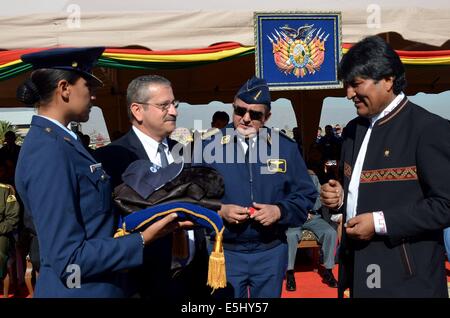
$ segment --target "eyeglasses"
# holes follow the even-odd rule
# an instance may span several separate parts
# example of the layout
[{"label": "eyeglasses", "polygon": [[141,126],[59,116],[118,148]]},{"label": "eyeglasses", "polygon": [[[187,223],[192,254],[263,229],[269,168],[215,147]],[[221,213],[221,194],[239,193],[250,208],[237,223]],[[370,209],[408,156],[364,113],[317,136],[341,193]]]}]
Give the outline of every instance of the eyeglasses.
[{"label": "eyeglasses", "polygon": [[138,102],[135,103],[139,104],[148,105],[153,106],[160,109],[164,111],[167,111],[170,107],[172,104],[176,110],[177,109],[179,105],[180,102],[178,100],[174,100],[170,102],[160,103],[154,103]]},{"label": "eyeglasses", "polygon": [[242,107],[235,105],[233,105],[234,109],[234,113],[239,116],[242,117],[248,112],[250,116],[250,119],[253,120],[261,121],[263,119],[264,115],[264,113],[259,111],[252,110]]}]

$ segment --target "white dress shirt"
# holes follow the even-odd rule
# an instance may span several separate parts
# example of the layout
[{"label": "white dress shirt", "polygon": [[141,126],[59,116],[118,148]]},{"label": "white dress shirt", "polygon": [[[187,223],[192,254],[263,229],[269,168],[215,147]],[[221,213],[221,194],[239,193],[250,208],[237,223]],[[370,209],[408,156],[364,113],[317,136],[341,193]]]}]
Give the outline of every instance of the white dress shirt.
[{"label": "white dress shirt", "polygon": [[243,152],[244,156],[245,155],[250,145],[253,150],[254,148],[256,143],[256,139],[257,139],[256,135],[252,137],[249,138],[249,144],[248,144],[245,142],[245,138],[239,134],[237,134],[238,140],[242,148]]},{"label": "white dress shirt", "polygon": [[[161,166],[161,158],[158,149],[159,142],[147,135],[134,126],[131,126],[133,130],[142,144],[151,162],[160,166]],[[186,230],[189,240],[189,256],[186,265],[192,261],[195,250],[195,245],[194,230]],[[174,159],[169,149],[168,144],[167,137],[161,142],[165,145],[164,150],[169,164],[173,163]],[[176,268],[181,267],[180,261],[173,259],[172,262],[172,268]]]},{"label": "white dress shirt", "polygon": [[[151,137],[147,135],[134,126],[132,126],[133,131],[134,131],[144,148],[151,162],[157,165],[161,166],[161,159],[159,151],[158,153],[158,148],[159,142],[155,140]],[[165,146],[164,149],[169,165],[174,162],[174,158],[170,152],[167,139],[165,138],[161,143]]]},{"label": "white dress shirt", "polygon": [[[361,174],[366,154],[368,145],[374,124],[379,120],[391,112],[403,99],[406,96],[401,92],[381,113],[375,116],[370,119],[371,122],[363,141],[354,165],[348,190],[346,212],[347,212],[346,221],[355,216],[357,208],[358,194]],[[379,234],[386,234],[387,230],[385,225],[384,216],[381,210],[373,213],[375,228],[375,232]]]}]

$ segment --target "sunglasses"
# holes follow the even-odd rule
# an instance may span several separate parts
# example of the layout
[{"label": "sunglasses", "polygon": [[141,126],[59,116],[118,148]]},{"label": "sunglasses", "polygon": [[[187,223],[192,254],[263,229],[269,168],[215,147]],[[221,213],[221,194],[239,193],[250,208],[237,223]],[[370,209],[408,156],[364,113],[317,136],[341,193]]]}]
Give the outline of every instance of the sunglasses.
[{"label": "sunglasses", "polygon": [[264,114],[263,112],[251,110],[246,108],[235,105],[233,105],[234,109],[234,113],[239,116],[242,117],[248,112],[251,120],[255,120],[260,121],[264,118]]}]

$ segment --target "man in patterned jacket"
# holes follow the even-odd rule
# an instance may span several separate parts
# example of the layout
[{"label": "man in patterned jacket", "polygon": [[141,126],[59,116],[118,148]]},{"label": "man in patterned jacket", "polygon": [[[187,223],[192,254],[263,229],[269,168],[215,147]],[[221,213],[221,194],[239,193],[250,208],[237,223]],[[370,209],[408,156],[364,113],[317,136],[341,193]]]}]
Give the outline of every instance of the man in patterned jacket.
[{"label": "man in patterned jacket", "polygon": [[403,92],[406,85],[405,70],[397,53],[381,38],[374,36],[365,39],[353,46],[340,62],[339,75],[346,85],[347,98],[352,100],[357,110],[358,117],[351,121],[344,130],[340,175],[340,182],[332,180],[322,186],[320,195],[324,206],[342,211],[345,224],[340,253],[339,289],[341,298],[346,288],[350,288],[350,295],[354,297],[448,297],[444,258],[443,229],[450,225],[450,192],[447,187],[450,177],[450,126],[448,121],[410,102]]}]

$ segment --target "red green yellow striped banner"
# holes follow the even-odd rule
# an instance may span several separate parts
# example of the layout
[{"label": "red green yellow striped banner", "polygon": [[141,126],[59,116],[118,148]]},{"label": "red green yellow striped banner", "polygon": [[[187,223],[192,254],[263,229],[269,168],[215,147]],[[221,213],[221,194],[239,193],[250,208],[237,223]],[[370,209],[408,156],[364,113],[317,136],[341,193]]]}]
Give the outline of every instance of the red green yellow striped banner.
[{"label": "red green yellow striped banner", "polygon": [[[99,60],[98,67],[133,69],[176,69],[196,66],[236,58],[247,55],[254,54],[254,47],[243,47],[239,43],[231,42],[217,44],[204,48],[185,50],[155,51],[143,49],[115,48],[107,48]],[[47,49],[45,48],[32,48],[28,49],[5,51],[0,51],[0,80],[5,80],[18,75],[31,69],[30,65],[22,62],[20,58],[21,55]],[[400,51],[396,51],[400,56],[403,63],[415,65],[450,65],[450,50],[428,51]],[[343,53],[345,54],[351,46],[351,44],[343,44]]]}]

